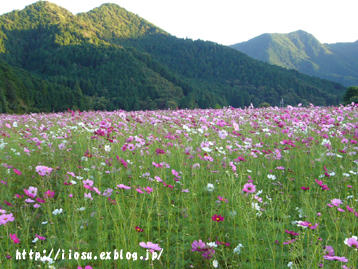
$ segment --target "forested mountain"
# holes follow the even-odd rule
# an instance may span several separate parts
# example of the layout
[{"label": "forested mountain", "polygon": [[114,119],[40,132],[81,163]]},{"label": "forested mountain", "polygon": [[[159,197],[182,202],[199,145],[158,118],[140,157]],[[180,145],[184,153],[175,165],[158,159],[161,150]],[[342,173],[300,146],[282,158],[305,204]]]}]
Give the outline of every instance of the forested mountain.
[{"label": "forested mountain", "polygon": [[[1,111],[10,112],[49,111],[62,111],[65,107],[84,110],[92,109],[109,110],[118,109],[133,110],[144,109],[185,108],[225,106],[243,107],[252,104],[256,106],[263,102],[278,105],[282,98],[286,104],[295,105],[299,103],[307,104],[311,102],[317,105],[327,105],[338,104],[345,90],[341,84],[308,76],[295,71],[267,64],[253,59],[238,51],[215,43],[176,38],[136,15],[114,4],[105,4],[89,12],[73,15],[69,11],[49,2],[40,1],[20,11],[14,11],[0,16],[0,59],[6,62],[10,71],[14,78],[17,100],[15,104],[1,85],[3,102],[9,104]],[[67,98],[50,97],[57,99],[57,105],[52,105],[51,99],[44,99],[41,105],[37,102],[25,99],[20,92],[25,90],[21,85],[20,74],[42,82],[47,88],[56,87],[57,91],[71,97]]]},{"label": "forested mountain", "polygon": [[[10,67],[8,64],[1,60],[0,61],[0,113],[4,113],[10,111],[19,113],[29,111],[37,112],[46,111],[63,111],[70,107],[80,107],[84,105],[84,97],[78,87],[70,88],[43,80],[34,75],[31,74],[23,69]],[[58,101],[63,99],[62,103]]]},{"label": "forested mountain", "polygon": [[298,71],[309,75],[331,80],[341,83],[346,86],[358,85],[358,41],[351,43],[321,44],[314,36],[306,32],[301,30],[287,34],[264,34],[247,41],[230,46],[244,53],[253,58],[286,68],[298,70]]}]

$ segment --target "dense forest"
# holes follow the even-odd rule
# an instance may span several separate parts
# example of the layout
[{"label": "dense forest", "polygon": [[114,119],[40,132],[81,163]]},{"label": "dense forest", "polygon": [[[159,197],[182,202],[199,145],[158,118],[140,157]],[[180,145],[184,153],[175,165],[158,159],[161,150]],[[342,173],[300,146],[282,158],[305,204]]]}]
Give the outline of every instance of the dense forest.
[{"label": "dense forest", "polygon": [[114,4],[105,4],[89,12],[76,15],[50,2],[40,1],[20,11],[14,11],[0,16],[0,112],[17,113],[62,111],[68,108],[84,110],[112,110],[116,109],[133,110],[142,110],[186,108],[203,108],[227,106],[240,107],[264,104],[279,105],[281,100],[286,104],[295,105],[299,103],[321,105],[335,105],[339,103],[346,88],[338,83],[313,77],[255,60],[236,50],[215,43],[176,38],[136,15]]}]

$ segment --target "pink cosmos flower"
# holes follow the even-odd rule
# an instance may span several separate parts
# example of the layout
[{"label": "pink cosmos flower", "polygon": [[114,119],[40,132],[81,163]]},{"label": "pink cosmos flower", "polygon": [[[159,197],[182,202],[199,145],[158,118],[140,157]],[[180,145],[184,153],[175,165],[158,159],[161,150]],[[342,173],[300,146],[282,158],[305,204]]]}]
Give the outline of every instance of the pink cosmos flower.
[{"label": "pink cosmos flower", "polygon": [[224,201],[224,202],[228,203],[228,200],[220,196],[218,196],[218,198],[220,201]]},{"label": "pink cosmos flower", "polygon": [[357,236],[353,236],[350,238],[346,238],[344,242],[344,243],[350,247],[354,248],[357,252],[358,250],[358,238]]},{"label": "pink cosmos flower", "polygon": [[285,232],[294,236],[299,236],[299,233],[297,233],[293,231],[291,231],[285,230]]},{"label": "pink cosmos flower", "polygon": [[84,185],[88,185],[88,186],[92,187],[94,183],[92,180],[86,179],[87,180],[83,180],[82,182]]},{"label": "pink cosmos flower", "polygon": [[309,190],[311,188],[303,186],[300,188],[305,191]]},{"label": "pink cosmos flower", "polygon": [[91,193],[87,193],[89,194],[85,193],[84,196],[86,198],[93,200]]},{"label": "pink cosmos flower", "polygon": [[284,170],[285,168],[281,166],[275,168],[279,170]]},{"label": "pink cosmos flower", "polygon": [[42,176],[48,175],[48,177],[51,173],[53,169],[49,167],[45,166],[36,166],[36,173],[37,171],[39,175]]},{"label": "pink cosmos flower", "polygon": [[34,208],[37,208],[42,207],[40,205],[36,203],[36,204],[33,205]]},{"label": "pink cosmos flower", "polygon": [[158,164],[154,162],[152,162],[152,165],[158,168],[164,167],[162,166],[164,165],[162,165],[158,163]]},{"label": "pink cosmos flower", "polygon": [[296,242],[296,239],[292,239],[283,243],[285,245],[293,243],[295,240]]},{"label": "pink cosmos flower", "polygon": [[139,188],[138,188],[135,190],[139,193],[145,193]]},{"label": "pink cosmos flower", "polygon": [[23,175],[21,174],[23,173],[15,168],[13,168],[13,171],[18,175]]},{"label": "pink cosmos flower", "polygon": [[123,184],[120,184],[116,186],[119,188],[122,189],[130,189],[132,188]]},{"label": "pink cosmos flower", "polygon": [[243,192],[250,193],[254,193],[256,190],[256,186],[253,184],[251,183],[247,183],[244,185]]},{"label": "pink cosmos flower", "polygon": [[196,241],[196,240],[192,243],[191,247],[192,246],[191,252],[192,251],[205,251],[206,247],[205,241],[204,243],[200,238],[199,241]]},{"label": "pink cosmos flower", "polygon": [[163,180],[163,185],[172,189],[173,189],[173,186],[169,184],[166,184]]},{"label": "pink cosmos flower", "polygon": [[92,266],[87,265],[87,266],[84,267],[78,266],[77,269],[93,269]]},{"label": "pink cosmos flower", "polygon": [[353,212],[354,212],[354,209],[349,207],[350,206],[346,205],[348,211]]},{"label": "pink cosmos flower", "polygon": [[5,225],[7,222],[12,221],[10,222],[14,221],[15,218],[14,218],[12,213],[8,214],[6,214],[0,215],[0,225]]},{"label": "pink cosmos flower", "polygon": [[13,205],[5,200],[4,199],[4,203],[9,206],[13,206]]},{"label": "pink cosmos flower", "polygon": [[348,259],[344,258],[346,257],[333,256],[329,256],[325,255],[327,256],[322,257],[327,260],[339,261],[344,262],[348,262]]},{"label": "pink cosmos flower", "polygon": [[146,190],[148,194],[149,193],[153,192],[153,188],[149,187],[144,188],[145,192]]},{"label": "pink cosmos flower", "polygon": [[299,221],[297,224],[297,225],[302,227],[307,228],[307,227],[311,229],[316,229],[318,225],[318,223],[317,223],[314,225],[312,225],[312,223],[304,221]]},{"label": "pink cosmos flower", "polygon": [[84,185],[83,187],[91,191],[93,191],[93,187],[92,187],[88,185]]},{"label": "pink cosmos flower", "polygon": [[40,198],[36,198],[36,201],[40,203],[45,203],[45,200],[44,200]]},{"label": "pink cosmos flower", "polygon": [[328,186],[323,184],[323,181],[320,180],[319,182],[316,178],[315,180],[316,182],[320,187],[321,185],[322,190],[329,190]]},{"label": "pink cosmos flower", "polygon": [[340,208],[337,208],[337,210],[341,212],[345,212],[346,211]]},{"label": "pink cosmos flower", "polygon": [[49,190],[45,192],[45,198],[53,198],[54,196],[54,191]]},{"label": "pink cosmos flower", "polygon": [[160,251],[162,248],[159,247],[159,244],[155,244],[151,242],[146,242],[148,243],[142,242],[140,242],[139,245],[144,248],[148,248],[151,253],[153,253],[155,250]]},{"label": "pink cosmos flower", "polygon": [[46,240],[46,238],[36,234],[35,236],[39,239],[42,240]]},{"label": "pink cosmos flower", "polygon": [[128,144],[127,148],[131,151],[135,150],[135,146],[132,144]]},{"label": "pink cosmos flower", "polygon": [[163,181],[159,176],[155,176],[154,179],[158,180],[156,181],[159,182],[163,182]]},{"label": "pink cosmos flower", "polygon": [[101,195],[101,192],[97,189],[99,188],[93,187],[93,189],[97,194]]},{"label": "pink cosmos flower", "polygon": [[339,207],[340,204],[344,204],[343,203],[340,199],[334,199],[332,200],[331,201],[331,202],[334,206]]},{"label": "pink cosmos flower", "polygon": [[327,245],[326,247],[325,245],[325,249],[324,252],[325,256],[334,256],[334,250],[332,246]]},{"label": "pink cosmos flower", "polygon": [[176,170],[172,169],[172,173],[175,177],[180,178],[182,177],[178,175],[180,174],[176,171]]},{"label": "pink cosmos flower", "polygon": [[37,195],[37,188],[35,187],[30,186],[28,190],[27,189],[23,189],[25,193],[28,197],[33,198]]},{"label": "pink cosmos flower", "polygon": [[20,243],[19,237],[18,239],[16,234],[9,234],[10,237],[12,241],[16,244]]}]

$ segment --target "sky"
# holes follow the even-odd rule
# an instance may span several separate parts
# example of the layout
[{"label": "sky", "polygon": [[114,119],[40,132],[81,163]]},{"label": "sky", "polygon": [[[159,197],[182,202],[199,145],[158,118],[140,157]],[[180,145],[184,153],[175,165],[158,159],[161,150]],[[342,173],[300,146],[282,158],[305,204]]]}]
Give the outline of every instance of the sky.
[{"label": "sky", "polygon": [[[169,33],[180,38],[190,38],[194,40],[198,39],[215,42],[224,45],[231,45],[248,40],[264,33],[287,33],[299,30],[305,31],[313,35],[322,43],[353,42],[358,40],[357,15],[357,0],[303,0],[299,1],[285,0],[168,0],[110,0],[106,1],[100,0],[49,0],[52,2],[68,10],[74,14],[90,11],[104,3],[114,3],[136,14]],[[21,10],[37,0],[1,0],[0,7],[0,15],[17,9]]]}]

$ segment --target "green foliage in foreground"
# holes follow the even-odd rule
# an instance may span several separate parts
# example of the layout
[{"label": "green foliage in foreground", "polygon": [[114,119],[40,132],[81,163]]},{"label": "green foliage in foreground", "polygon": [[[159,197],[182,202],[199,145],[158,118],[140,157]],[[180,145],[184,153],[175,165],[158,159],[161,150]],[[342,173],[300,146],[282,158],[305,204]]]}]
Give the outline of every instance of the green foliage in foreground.
[{"label": "green foliage in foreground", "polygon": [[346,91],[343,97],[343,102],[345,105],[349,104],[353,102],[356,103],[358,103],[358,86],[350,86]]}]

